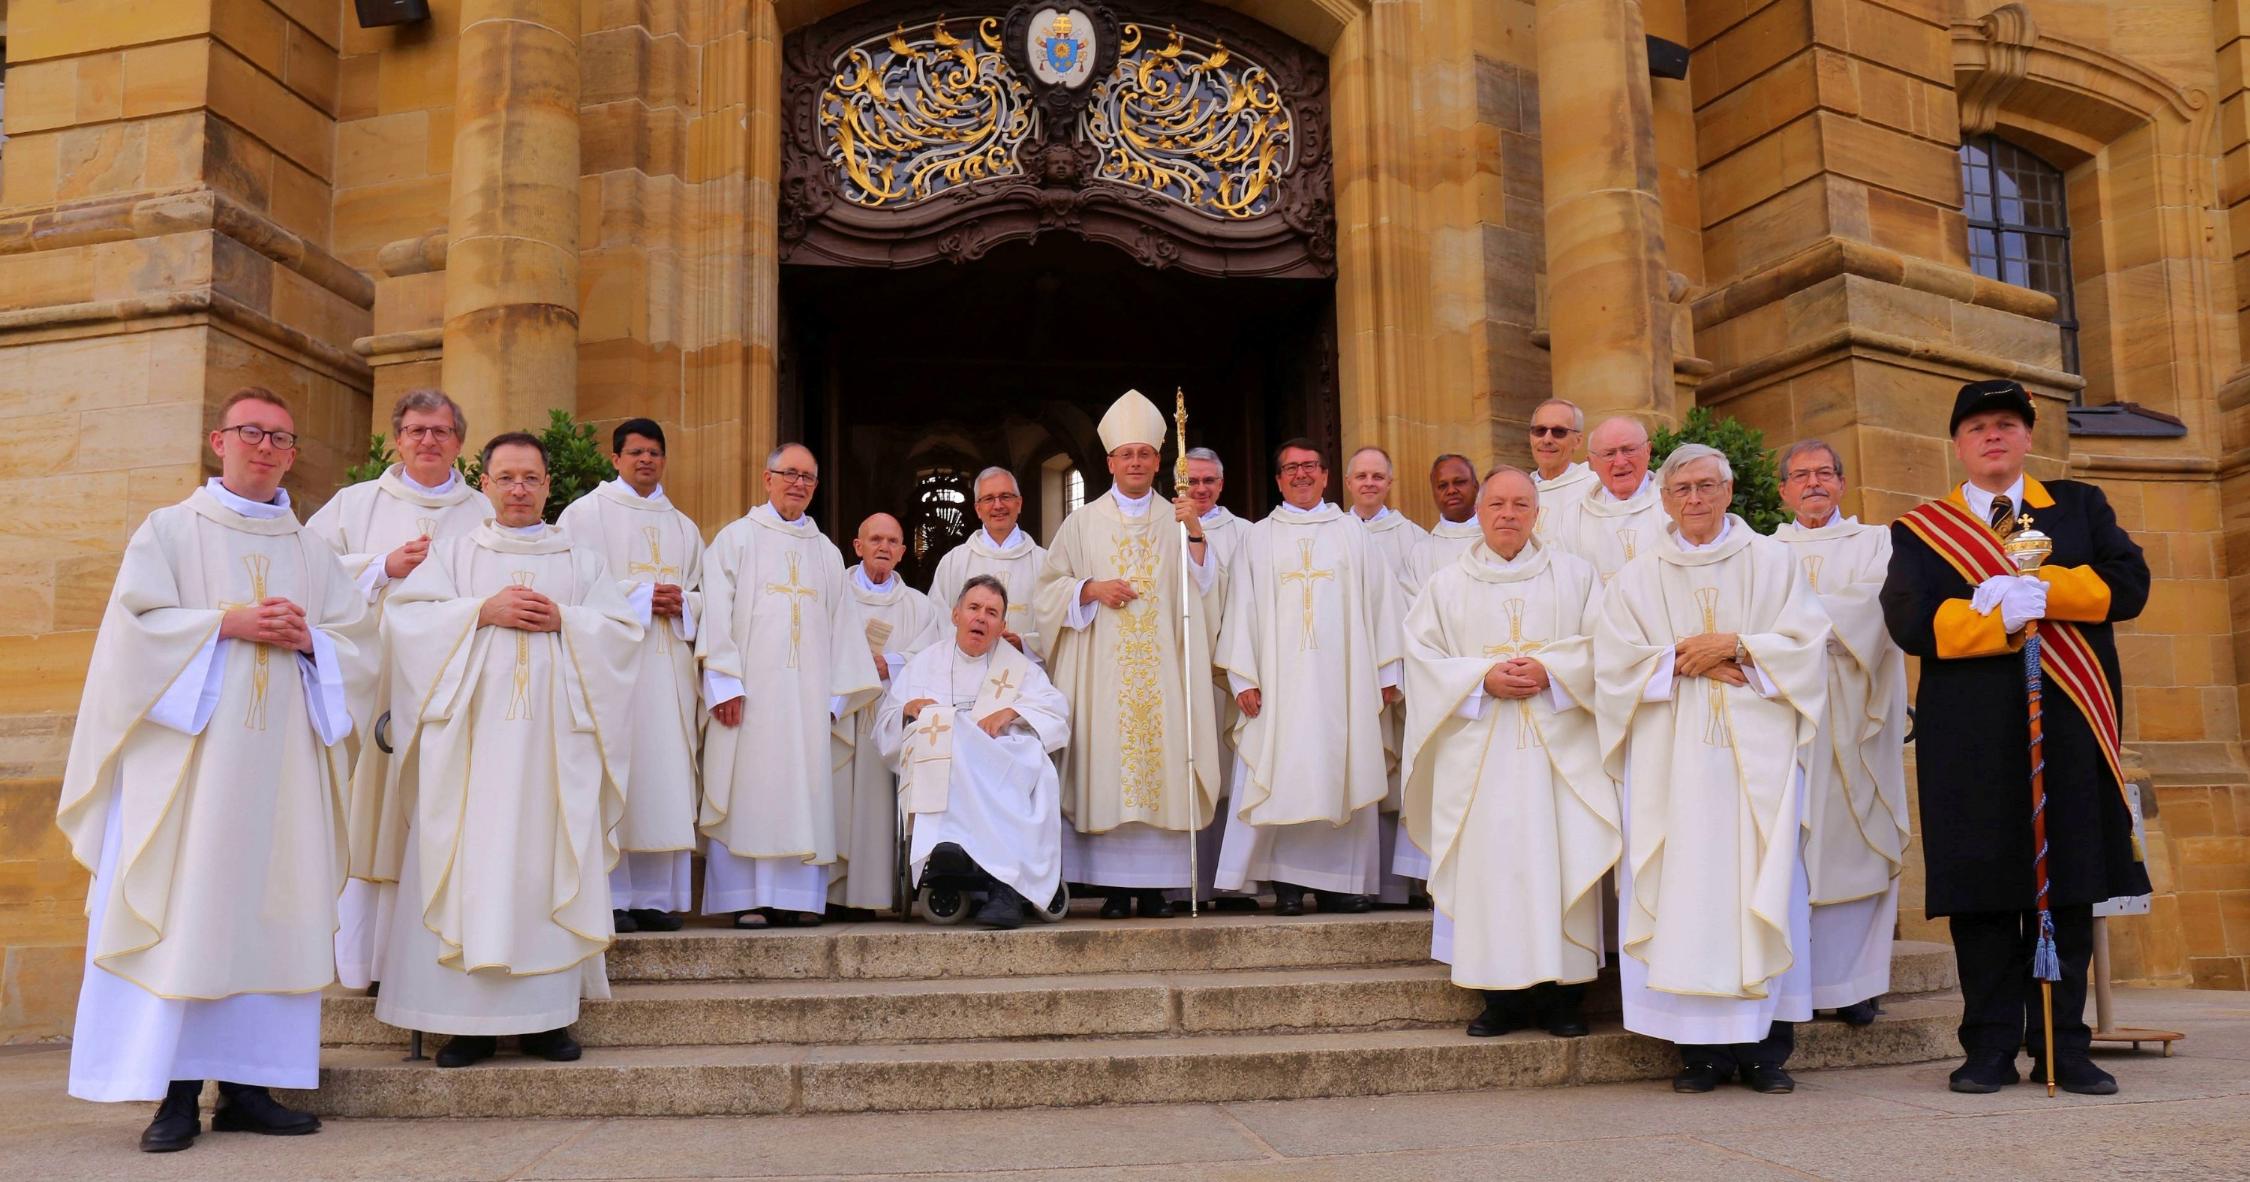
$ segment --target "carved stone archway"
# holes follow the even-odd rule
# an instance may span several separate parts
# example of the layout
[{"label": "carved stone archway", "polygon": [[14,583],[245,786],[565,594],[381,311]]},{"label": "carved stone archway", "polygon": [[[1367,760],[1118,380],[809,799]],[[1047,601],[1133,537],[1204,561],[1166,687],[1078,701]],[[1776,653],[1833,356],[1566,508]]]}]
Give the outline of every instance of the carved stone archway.
[{"label": "carved stone archway", "polygon": [[[1195,0],[1139,0],[1114,7],[1102,0],[995,0],[937,11],[928,0],[885,0],[851,9],[788,35],[783,51],[785,116],[778,232],[782,262],[888,266],[977,259],[997,245],[1060,231],[1122,248],[1143,264],[1219,276],[1330,277],[1336,273],[1336,234],[1326,58],[1265,26]],[[1065,76],[1033,55],[1044,46],[1073,68]]]}]

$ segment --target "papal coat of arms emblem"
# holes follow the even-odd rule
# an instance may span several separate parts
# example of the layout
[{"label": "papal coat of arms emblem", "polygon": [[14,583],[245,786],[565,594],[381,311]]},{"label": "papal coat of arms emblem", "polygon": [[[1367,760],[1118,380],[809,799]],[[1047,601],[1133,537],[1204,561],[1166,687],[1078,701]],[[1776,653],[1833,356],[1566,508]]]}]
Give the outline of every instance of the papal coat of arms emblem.
[{"label": "papal coat of arms emblem", "polygon": [[1084,10],[1076,8],[1064,9],[1050,7],[1037,10],[1028,26],[1029,56],[1035,76],[1046,85],[1076,89],[1090,78],[1096,51],[1094,22]]}]

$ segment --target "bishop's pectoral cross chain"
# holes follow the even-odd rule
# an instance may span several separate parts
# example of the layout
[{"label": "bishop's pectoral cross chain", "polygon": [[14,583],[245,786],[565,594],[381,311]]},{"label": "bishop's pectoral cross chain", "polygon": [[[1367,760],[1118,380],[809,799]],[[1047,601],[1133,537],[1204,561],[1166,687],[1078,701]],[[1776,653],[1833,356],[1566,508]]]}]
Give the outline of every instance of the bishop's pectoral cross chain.
[{"label": "bishop's pectoral cross chain", "polygon": [[[1531,641],[1524,638],[1523,627],[1526,602],[1523,598],[1511,598],[1504,603],[1509,623],[1509,640],[1502,644],[1485,646],[1483,652],[1485,656],[1512,660],[1536,655],[1544,649],[1546,641]],[[1532,746],[1545,746],[1532,725],[1529,699],[1518,699],[1517,750],[1525,750]]]},{"label": "bishop's pectoral cross chain", "polygon": [[778,594],[787,597],[790,611],[790,651],[784,667],[794,669],[799,667],[799,649],[802,637],[802,609],[808,597],[818,597],[818,590],[804,585],[799,581],[800,555],[793,550],[787,553],[788,579],[787,584],[770,581],[765,584],[764,591],[769,594]]}]

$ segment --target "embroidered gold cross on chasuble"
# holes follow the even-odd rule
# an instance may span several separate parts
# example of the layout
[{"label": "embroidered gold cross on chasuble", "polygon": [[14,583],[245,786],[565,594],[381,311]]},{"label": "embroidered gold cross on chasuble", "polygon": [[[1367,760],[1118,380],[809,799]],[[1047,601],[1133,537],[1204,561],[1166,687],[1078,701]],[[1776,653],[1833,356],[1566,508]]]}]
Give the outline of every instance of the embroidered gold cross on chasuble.
[{"label": "embroidered gold cross on chasuble", "polygon": [[793,550],[787,553],[788,579],[787,584],[769,581],[764,587],[765,593],[787,596],[790,612],[790,651],[784,667],[793,669],[799,667],[799,651],[802,635],[802,609],[807,600],[818,598],[818,590],[804,585],[799,581],[800,555]]}]

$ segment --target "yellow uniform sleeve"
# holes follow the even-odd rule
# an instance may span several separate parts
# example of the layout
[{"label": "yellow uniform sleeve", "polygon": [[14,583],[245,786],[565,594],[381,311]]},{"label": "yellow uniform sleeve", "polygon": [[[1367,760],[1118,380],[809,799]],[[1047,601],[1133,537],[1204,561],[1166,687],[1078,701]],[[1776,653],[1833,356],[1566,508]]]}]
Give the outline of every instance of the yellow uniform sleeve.
[{"label": "yellow uniform sleeve", "polygon": [[1948,659],[1994,656],[2016,651],[2021,647],[2021,637],[2012,637],[2007,633],[2000,613],[1979,614],[1968,599],[1948,599],[1939,606],[1933,622],[1933,633],[1939,658]]},{"label": "yellow uniform sleeve", "polygon": [[2090,565],[2071,567],[2040,567],[2036,573],[2048,586],[2046,618],[2076,623],[2100,623],[2105,621],[2111,604],[2111,590]]}]

